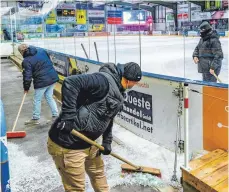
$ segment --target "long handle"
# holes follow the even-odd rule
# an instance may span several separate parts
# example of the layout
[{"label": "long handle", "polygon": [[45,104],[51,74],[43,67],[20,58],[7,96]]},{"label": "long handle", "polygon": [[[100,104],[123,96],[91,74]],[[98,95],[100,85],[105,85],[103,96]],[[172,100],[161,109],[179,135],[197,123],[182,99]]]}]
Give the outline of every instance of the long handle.
[{"label": "long handle", "polygon": [[213,74],[217,80],[221,83],[222,83],[221,79],[215,74],[215,71]]},{"label": "long handle", "polygon": [[98,63],[99,61],[99,57],[97,47],[96,42],[94,42],[95,49],[97,58]]},{"label": "long handle", "polygon": [[18,119],[23,105],[25,100],[26,94],[28,93],[24,93],[24,94],[20,107],[15,121],[13,127],[12,132],[14,132]]},{"label": "long handle", "polygon": [[[105,148],[94,141],[88,138],[82,134],[77,131],[73,129],[71,132],[71,134],[72,134],[78,137],[86,142],[99,148],[99,149],[103,151],[104,149]],[[109,154],[116,158],[124,162],[137,169],[137,170],[142,168],[133,164],[127,160],[112,152]]]},{"label": "long handle", "polygon": [[82,47],[85,54],[88,60],[89,58],[83,44],[81,42],[81,47]]}]

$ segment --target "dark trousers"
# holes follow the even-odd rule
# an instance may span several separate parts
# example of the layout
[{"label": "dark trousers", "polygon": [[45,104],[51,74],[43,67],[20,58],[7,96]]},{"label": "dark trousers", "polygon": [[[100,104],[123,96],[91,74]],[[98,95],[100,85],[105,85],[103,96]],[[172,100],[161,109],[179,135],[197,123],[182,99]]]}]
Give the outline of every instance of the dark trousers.
[{"label": "dark trousers", "polygon": [[[217,82],[217,80],[214,75],[213,75],[209,72],[205,73],[202,73],[203,81],[213,82]],[[220,73],[221,67],[219,67],[215,69],[215,74],[218,76]]]}]

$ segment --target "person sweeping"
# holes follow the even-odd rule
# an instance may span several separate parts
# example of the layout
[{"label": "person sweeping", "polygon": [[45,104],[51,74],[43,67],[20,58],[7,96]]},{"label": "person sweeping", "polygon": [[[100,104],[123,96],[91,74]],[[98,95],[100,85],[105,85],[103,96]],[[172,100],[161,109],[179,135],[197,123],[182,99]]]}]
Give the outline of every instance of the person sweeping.
[{"label": "person sweeping", "polygon": [[[51,155],[62,179],[62,182],[66,191],[74,191],[81,192],[85,191],[85,171],[89,176],[95,192],[108,192],[109,188],[104,171],[104,164],[100,154],[109,155],[111,152],[112,134],[113,120],[117,113],[121,111],[124,103],[124,94],[127,89],[130,89],[140,81],[142,77],[142,73],[138,64],[130,61],[129,63],[116,65],[111,63],[105,64],[96,73],[90,74],[75,75],[65,78],[62,85],[62,110],[58,117],[52,125],[49,131],[49,136],[47,146],[49,154]],[[74,129],[94,141],[102,135],[102,145],[104,148],[104,152],[70,133]]]},{"label": "person sweeping", "polygon": [[22,63],[23,75],[23,81],[24,93],[28,93],[30,88],[32,80],[33,82],[35,91],[33,101],[33,113],[32,118],[25,122],[25,125],[37,125],[41,123],[39,122],[41,111],[41,103],[43,96],[44,96],[51,110],[52,116],[52,121],[58,116],[58,112],[57,105],[53,97],[53,92],[55,84],[59,79],[56,71],[54,68],[53,64],[45,50],[39,49],[32,46],[28,46],[27,44],[22,44],[18,46],[18,51],[20,52],[24,59]]}]

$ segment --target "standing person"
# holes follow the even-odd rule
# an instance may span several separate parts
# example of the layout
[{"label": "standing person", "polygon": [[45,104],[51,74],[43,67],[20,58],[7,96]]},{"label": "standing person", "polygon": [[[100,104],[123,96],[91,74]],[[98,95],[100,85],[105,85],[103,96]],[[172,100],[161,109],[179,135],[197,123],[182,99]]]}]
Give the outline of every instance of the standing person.
[{"label": "standing person", "polygon": [[97,73],[89,74],[75,75],[65,78],[62,87],[62,111],[51,127],[49,132],[48,147],[48,151],[55,163],[61,177],[66,192],[74,191],[81,192],[85,192],[85,170],[89,176],[95,192],[108,192],[109,189],[104,171],[104,165],[99,149],[87,143],[71,134],[72,129],[77,130],[94,141],[102,135],[103,140],[102,145],[105,149],[102,154],[107,155],[111,153],[112,134],[113,120],[117,113],[122,110],[124,99],[123,95],[126,89],[130,89],[142,78],[142,73],[138,64],[131,62],[123,65],[121,64],[104,64]]},{"label": "standing person", "polygon": [[198,73],[202,73],[203,81],[216,82],[217,82],[217,79],[213,76],[214,72],[217,76],[220,74],[223,56],[223,54],[220,41],[219,42],[219,37],[216,31],[213,31],[212,28],[209,23],[205,21],[200,26],[200,34],[201,38],[193,53],[193,59],[196,64],[198,64]]},{"label": "standing person", "polygon": [[3,29],[4,39],[5,40],[11,40],[11,36],[7,29]]},{"label": "standing person", "polygon": [[52,63],[46,51],[30,46],[26,44],[22,44],[17,48],[22,55],[24,59],[22,63],[23,73],[23,81],[24,93],[28,93],[32,81],[33,81],[35,92],[33,102],[33,114],[32,118],[24,123],[27,125],[37,125],[41,122],[39,122],[41,110],[41,102],[44,94],[46,100],[48,104],[51,109],[52,115],[52,121],[58,116],[58,111],[56,103],[53,97],[53,92],[55,84],[59,79],[57,73],[54,68]]}]

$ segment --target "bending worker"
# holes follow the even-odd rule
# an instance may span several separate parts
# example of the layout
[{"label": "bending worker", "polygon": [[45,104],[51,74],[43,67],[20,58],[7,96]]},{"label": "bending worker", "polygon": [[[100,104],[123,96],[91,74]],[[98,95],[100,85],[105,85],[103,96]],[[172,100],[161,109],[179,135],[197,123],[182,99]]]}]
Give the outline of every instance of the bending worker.
[{"label": "bending worker", "polygon": [[[81,192],[85,191],[85,169],[89,176],[95,192],[107,192],[109,189],[104,171],[104,164],[100,154],[108,155],[111,151],[113,120],[117,113],[121,111],[124,100],[124,91],[133,87],[137,82],[141,80],[142,74],[141,70],[138,64],[131,62],[123,65],[121,64],[104,64],[97,73],[89,74],[75,75],[65,78],[62,87],[62,110],[59,116],[52,125],[49,131],[48,148],[48,153],[52,156],[61,177],[66,192],[74,191]],[[70,134],[73,128],[91,139],[95,140],[102,135],[102,146],[106,149],[103,151],[99,151],[99,149]]]},{"label": "bending worker", "polygon": [[54,68],[53,64],[48,55],[46,51],[41,49],[38,49],[32,46],[28,46],[27,44],[22,44],[18,46],[19,53],[20,52],[24,59],[22,63],[23,73],[23,81],[24,93],[28,93],[32,80],[33,82],[35,91],[34,95],[33,104],[33,113],[32,118],[25,122],[26,125],[37,125],[41,123],[39,122],[41,111],[41,102],[44,95],[51,110],[52,116],[51,121],[55,119],[58,115],[58,110],[57,105],[53,97],[53,92],[55,84],[59,79],[57,73]]}]

